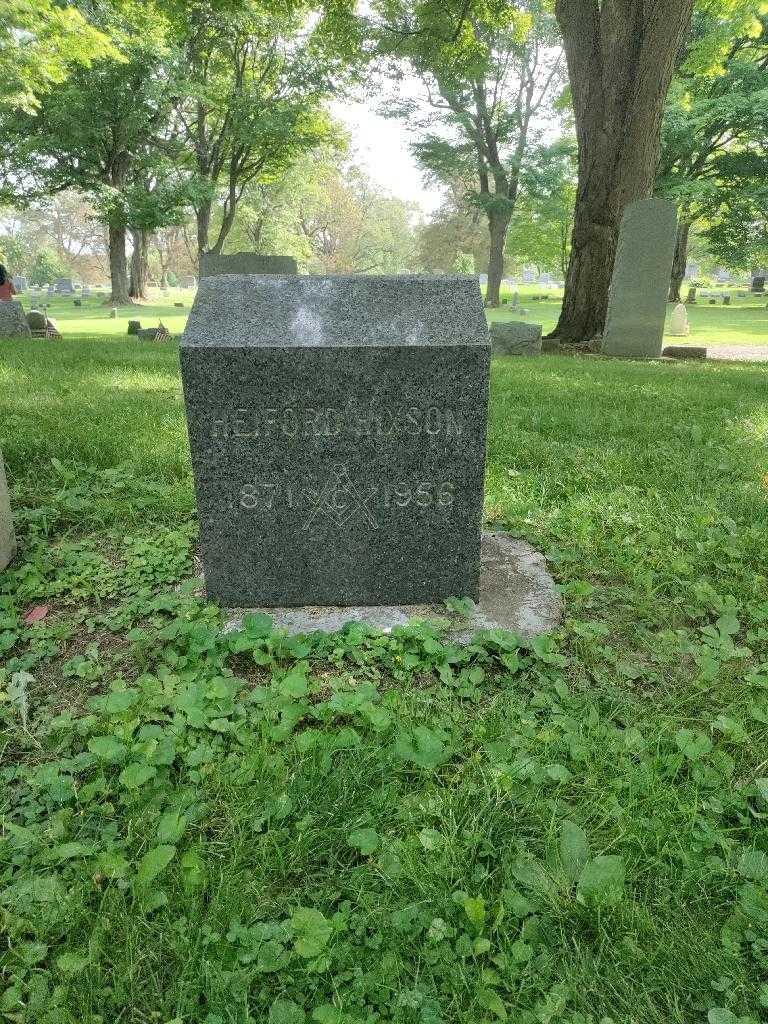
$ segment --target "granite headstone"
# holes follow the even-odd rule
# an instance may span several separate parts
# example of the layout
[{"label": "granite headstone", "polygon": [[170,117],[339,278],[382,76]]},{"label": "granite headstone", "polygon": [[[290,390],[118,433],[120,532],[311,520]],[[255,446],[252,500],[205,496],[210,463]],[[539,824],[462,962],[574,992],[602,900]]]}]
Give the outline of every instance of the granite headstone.
[{"label": "granite headstone", "polygon": [[8,487],[2,453],[0,451],[0,571],[6,568],[14,557],[16,550],[16,543],[12,520]]},{"label": "granite headstone", "polygon": [[75,289],[71,279],[62,278],[57,280],[55,287],[55,292],[60,295],[69,295],[74,294]]},{"label": "granite headstone", "polygon": [[17,301],[0,301],[0,338],[7,338],[30,337],[30,331],[22,304]]},{"label": "granite headstone", "polygon": [[676,239],[677,223],[675,205],[660,199],[647,199],[628,204],[622,219],[609,295],[609,301],[602,347],[603,354],[639,358],[658,358],[661,354],[667,296]]},{"label": "granite headstone", "polygon": [[219,255],[212,253],[204,253],[200,259],[200,280],[214,276],[240,274],[296,274],[298,270],[296,260],[292,257],[263,255],[251,252],[240,252],[235,254]]},{"label": "granite headstone", "polygon": [[28,287],[28,278],[23,275],[17,275],[13,277],[13,282],[17,292],[22,293],[26,291]]},{"label": "granite headstone", "polygon": [[201,531],[202,557],[209,596],[229,606],[372,605],[434,601],[452,595],[478,597],[490,348],[481,295],[475,276],[232,276],[202,280],[181,344],[181,363]]},{"label": "granite headstone", "polygon": [[682,303],[678,303],[674,308],[670,319],[669,332],[670,336],[687,336],[690,332],[690,326],[688,320],[686,306]]},{"label": "granite headstone", "polygon": [[516,321],[511,322],[493,323],[490,328],[491,346],[492,356],[504,356],[515,355],[532,356],[539,355],[542,350],[542,325]]}]

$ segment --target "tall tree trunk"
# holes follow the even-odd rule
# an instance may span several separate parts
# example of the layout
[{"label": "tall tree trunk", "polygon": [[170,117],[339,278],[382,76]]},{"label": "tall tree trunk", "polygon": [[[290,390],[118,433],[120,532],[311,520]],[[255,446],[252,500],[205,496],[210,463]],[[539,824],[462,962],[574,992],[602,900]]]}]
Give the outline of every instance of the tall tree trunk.
[{"label": "tall tree trunk", "polygon": [[109,259],[111,283],[111,293],[107,304],[114,306],[126,305],[130,304],[128,275],[126,255],[126,229],[124,225],[109,225],[108,232]]},{"label": "tall tree trunk", "polygon": [[690,25],[693,0],[658,0],[653,5],[640,0],[556,0],[556,13],[563,35],[574,106],[579,153],[578,185],[571,250],[562,311],[553,335],[566,342],[587,342],[603,330],[621,216],[628,203],[651,195],[660,148],[660,129],[665,99],[679,48]]},{"label": "tall tree trunk", "polygon": [[685,276],[687,262],[688,240],[691,223],[681,219],[678,224],[676,244],[671,274],[669,301],[680,303],[681,299],[680,289]]},{"label": "tall tree trunk", "polygon": [[203,253],[209,252],[210,227],[212,208],[212,201],[204,198],[197,207],[196,213],[198,261]]},{"label": "tall tree trunk", "polygon": [[131,232],[133,247],[130,268],[129,296],[134,299],[147,300],[148,263],[150,232],[133,228]]},{"label": "tall tree trunk", "polygon": [[505,214],[489,213],[488,221],[490,241],[488,267],[488,277],[485,302],[487,306],[498,307],[500,303],[500,286],[503,275],[504,265],[504,250],[511,216]]}]

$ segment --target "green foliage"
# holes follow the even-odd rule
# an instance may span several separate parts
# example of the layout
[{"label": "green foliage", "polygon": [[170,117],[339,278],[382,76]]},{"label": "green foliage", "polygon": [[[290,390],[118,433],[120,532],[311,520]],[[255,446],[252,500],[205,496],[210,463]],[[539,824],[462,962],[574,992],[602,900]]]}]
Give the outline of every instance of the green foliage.
[{"label": "green foliage", "polygon": [[[768,16],[761,20],[741,3],[732,3],[726,14],[722,9],[712,10],[706,5],[696,14],[686,56],[669,92],[662,132],[662,155],[656,186],[658,192],[677,202],[683,221],[703,224],[702,235],[713,258],[728,267],[743,269],[761,265],[768,257],[768,222],[766,218],[768,157]],[[701,64],[703,54],[715,64],[706,70]]]},{"label": "green foliage", "polygon": [[89,23],[78,8],[72,5],[60,5],[48,0],[8,0],[3,6],[3,17],[0,23],[0,106],[33,112],[39,104],[41,96],[65,81],[73,65],[90,65],[93,60],[109,55],[113,59],[118,56],[106,36]]},{"label": "green foliage", "polygon": [[50,249],[43,247],[37,251],[30,269],[29,279],[31,284],[40,286],[53,283],[59,278],[67,276],[67,268],[60,258]]}]

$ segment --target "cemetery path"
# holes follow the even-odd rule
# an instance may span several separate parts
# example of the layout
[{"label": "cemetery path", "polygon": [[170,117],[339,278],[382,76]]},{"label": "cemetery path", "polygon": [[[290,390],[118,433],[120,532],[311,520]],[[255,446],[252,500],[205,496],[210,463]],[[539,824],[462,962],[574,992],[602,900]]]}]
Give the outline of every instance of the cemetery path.
[{"label": "cemetery path", "polygon": [[752,345],[710,345],[706,354],[708,359],[735,361],[768,361],[768,346]]}]

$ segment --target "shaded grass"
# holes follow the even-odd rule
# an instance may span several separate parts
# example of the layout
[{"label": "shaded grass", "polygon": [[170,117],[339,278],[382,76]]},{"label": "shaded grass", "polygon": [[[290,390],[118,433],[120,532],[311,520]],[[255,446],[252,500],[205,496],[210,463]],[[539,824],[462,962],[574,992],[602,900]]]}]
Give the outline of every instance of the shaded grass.
[{"label": "shaded grass", "polygon": [[[43,1024],[97,1024],[97,1018],[243,1024],[247,1021],[426,1024],[669,1022],[702,1024],[713,1007],[760,1019],[768,933],[760,908],[768,877],[747,882],[739,866],[746,850],[768,851],[767,802],[758,793],[768,747],[768,463],[768,366],[644,364],[586,358],[505,359],[493,363],[485,514],[545,550],[565,594],[566,621],[555,646],[520,650],[518,667],[478,655],[479,676],[451,677],[428,635],[398,635],[369,642],[347,638],[300,650],[254,641],[234,658],[217,648],[215,611],[177,589],[193,571],[193,497],[175,346],[67,341],[45,348],[10,342],[0,364],[0,438],[9,466],[22,534],[21,561],[0,579],[6,670],[31,672],[33,745],[19,730],[12,700],[0,705],[0,719],[20,756],[61,758],[69,773],[90,736],[107,732],[129,742],[145,728],[174,729],[180,758],[161,780],[136,793],[119,788],[116,769],[101,767],[107,793],[63,803],[23,767],[6,779],[4,814],[29,829],[24,848],[8,833],[0,850],[10,942],[2,954],[8,984]],[[304,712],[295,730],[282,726],[279,688],[288,667],[308,663],[314,703],[372,680],[392,724],[378,732],[360,715]],[[564,820],[575,820],[588,836],[592,855],[621,856],[628,873],[624,900],[598,907],[580,899],[557,854]],[[262,687],[243,686],[231,733],[189,726],[165,705],[189,678],[210,687],[249,660]],[[183,802],[190,823],[161,885],[168,902],[151,909],[131,882],[169,800]],[[143,712],[50,729],[69,687],[78,701],[122,680],[147,688]],[[111,880],[86,856],[52,867],[50,845],[93,837],[120,844],[130,866],[124,880]],[[315,961],[295,953],[292,914],[299,907],[318,908],[335,924],[327,955]],[[442,735],[449,753],[424,767],[402,756],[402,737],[417,724]],[[41,906],[13,888],[30,877],[39,894],[53,874],[63,882],[59,898]],[[25,629],[19,615],[34,602],[57,601],[55,621]],[[274,927],[288,959],[272,965],[255,930]],[[381,845],[368,856],[349,844],[351,832],[373,827]],[[131,642],[89,652],[77,631],[98,640],[108,628]],[[181,856],[198,855],[204,880],[193,885]],[[705,753],[685,755],[686,729],[710,744]],[[483,901],[483,923],[464,909],[462,893]],[[34,942],[47,946],[33,971],[22,966]],[[522,880],[531,862],[545,873],[538,884]],[[88,956],[80,968],[58,958],[69,952]],[[211,756],[184,760],[207,743]],[[78,793],[93,780],[86,765]]]}]

